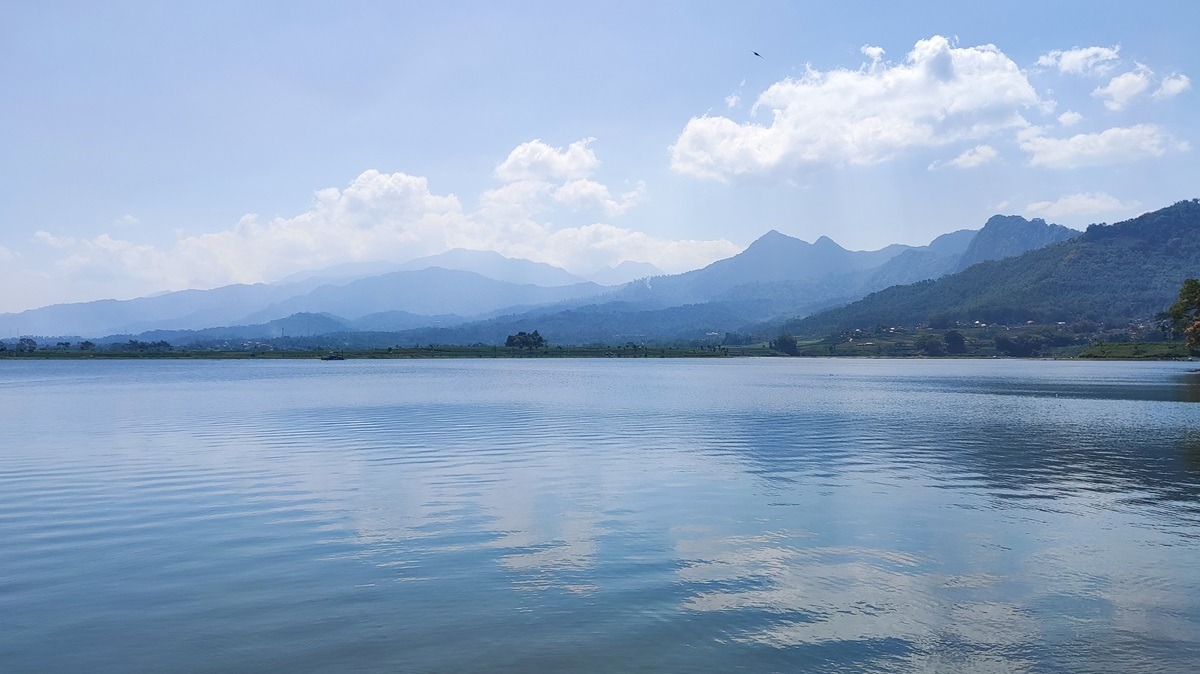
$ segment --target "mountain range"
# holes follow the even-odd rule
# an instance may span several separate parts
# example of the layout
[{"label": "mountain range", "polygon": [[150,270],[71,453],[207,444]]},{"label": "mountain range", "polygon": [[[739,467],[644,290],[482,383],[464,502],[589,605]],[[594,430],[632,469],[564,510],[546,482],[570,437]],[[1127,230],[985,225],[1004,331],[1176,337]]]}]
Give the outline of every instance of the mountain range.
[{"label": "mountain range", "polygon": [[[223,339],[315,338],[326,335],[372,343],[503,343],[505,335],[538,328],[553,343],[606,343],[654,340],[695,340],[729,332],[774,330],[780,326],[815,331],[839,324],[836,319],[822,323],[816,317],[867,305],[855,302],[912,287],[935,285],[999,264],[1025,259],[1031,251],[1052,250],[1083,238],[1078,231],[1034,219],[996,215],[977,230],[966,229],[942,235],[926,246],[891,245],[875,251],[850,251],[824,236],[810,243],[771,230],[738,254],[681,275],[649,274],[619,285],[604,285],[546,264],[508,258],[492,252],[456,250],[403,263],[355,263],[295,274],[273,284],[235,285],[206,291],[192,290],[122,301],[110,300],[53,306],[0,316],[0,335],[81,336],[114,340],[137,336],[184,343]],[[657,269],[637,262],[591,276],[603,281]]]},{"label": "mountain range", "polygon": [[1190,200],[1113,225],[1093,225],[1080,235],[1028,251],[1018,256],[980,262],[939,280],[889,288],[845,306],[784,323],[780,330],[800,334],[821,334],[879,326],[913,326],[932,323],[1064,323],[1091,322],[1113,327],[1131,323],[1148,323],[1174,301],[1184,278],[1200,276],[1200,200]]}]

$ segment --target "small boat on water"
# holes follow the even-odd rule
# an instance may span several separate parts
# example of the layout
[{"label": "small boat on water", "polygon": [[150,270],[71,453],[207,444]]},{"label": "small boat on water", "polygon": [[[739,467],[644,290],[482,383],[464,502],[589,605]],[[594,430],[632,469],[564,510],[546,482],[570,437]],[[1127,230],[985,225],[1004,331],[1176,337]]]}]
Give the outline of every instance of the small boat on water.
[{"label": "small boat on water", "polygon": [[345,360],[344,356],[338,353],[331,353],[321,357],[321,360],[326,361],[340,361]]}]

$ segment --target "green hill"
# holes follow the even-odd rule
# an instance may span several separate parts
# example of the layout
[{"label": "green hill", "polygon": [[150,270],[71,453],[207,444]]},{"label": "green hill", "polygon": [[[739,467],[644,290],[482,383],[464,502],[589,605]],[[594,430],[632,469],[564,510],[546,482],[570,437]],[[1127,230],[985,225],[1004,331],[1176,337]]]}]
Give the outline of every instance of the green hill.
[{"label": "green hill", "polygon": [[1092,225],[1083,235],[1011,258],[980,263],[941,279],[885,289],[849,305],[785,323],[781,329],[789,333],[817,335],[882,325],[907,326],[934,323],[1043,323],[1087,321],[1113,326],[1151,319],[1174,301],[1183,279],[1200,275],[1200,200],[1193,199],[1113,225]]}]

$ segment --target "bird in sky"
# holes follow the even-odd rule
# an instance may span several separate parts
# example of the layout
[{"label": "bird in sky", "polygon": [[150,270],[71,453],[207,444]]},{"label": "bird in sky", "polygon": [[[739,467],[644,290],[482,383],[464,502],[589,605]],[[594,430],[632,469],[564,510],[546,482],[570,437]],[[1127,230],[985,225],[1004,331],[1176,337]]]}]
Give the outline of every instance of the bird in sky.
[{"label": "bird in sky", "polygon": [[760,54],[756,51],[752,51],[752,54],[760,58],[763,58],[761,54]]}]

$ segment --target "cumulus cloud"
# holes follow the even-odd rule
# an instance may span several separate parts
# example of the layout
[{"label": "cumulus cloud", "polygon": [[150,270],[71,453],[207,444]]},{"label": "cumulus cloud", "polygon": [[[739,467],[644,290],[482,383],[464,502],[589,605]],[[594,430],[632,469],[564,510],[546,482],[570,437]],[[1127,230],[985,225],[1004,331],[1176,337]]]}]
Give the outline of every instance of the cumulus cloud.
[{"label": "cumulus cloud", "polygon": [[171,289],[269,281],[295,271],[354,260],[405,259],[454,247],[447,239],[466,228],[467,220],[456,197],[432,194],[425,179],[401,173],[387,174],[370,169],[357,177],[343,190],[329,188],[317,191],[311,209],[295,217],[264,220],[255,215],[244,215],[232,229],[183,238],[165,249],[114,238],[107,234],[75,244],[70,256],[59,262],[60,269],[77,277],[110,276],[121,273],[148,287]]},{"label": "cumulus cloud", "polygon": [[1088,166],[1109,165],[1160,156],[1168,149],[1187,150],[1187,142],[1175,142],[1155,124],[1139,124],[1134,126],[1111,128],[1099,133],[1079,134],[1066,138],[1048,138],[1040,127],[1031,127],[1019,133],[1019,146],[1030,155],[1029,165],[1051,168],[1067,169]]},{"label": "cumulus cloud", "polygon": [[1160,100],[1171,98],[1189,89],[1191,85],[1189,76],[1179,74],[1174,74],[1167,77],[1162,80],[1159,87],[1152,95],[1153,99]]},{"label": "cumulus cloud", "polygon": [[595,154],[589,147],[595,138],[587,138],[570,144],[566,149],[553,147],[540,140],[534,140],[523,144],[514,149],[505,160],[495,168],[495,175],[503,181],[534,180],[567,180],[583,178],[591,174],[599,163]]},{"label": "cumulus cloud", "polygon": [[1079,193],[1065,196],[1053,201],[1040,201],[1031,203],[1026,206],[1025,213],[1031,216],[1058,218],[1079,215],[1132,212],[1140,208],[1141,204],[1137,201],[1123,202],[1108,194],[1101,192],[1094,193]]},{"label": "cumulus cloud", "polygon": [[1134,98],[1147,90],[1150,86],[1152,71],[1140,64],[1136,70],[1119,75],[1111,79],[1105,87],[1099,87],[1092,92],[1093,97],[1104,99],[1104,104],[1109,110],[1118,111],[1124,109]]},{"label": "cumulus cloud", "polygon": [[1080,113],[1069,110],[1058,116],[1059,123],[1063,126],[1073,126],[1083,119],[1083,117]]},{"label": "cumulus cloud", "polygon": [[1060,73],[1081,75],[1094,74],[1101,75],[1111,70],[1119,60],[1119,45],[1111,47],[1075,47],[1067,51],[1055,50],[1040,57],[1037,61],[1037,65],[1045,67],[1057,68]]},{"label": "cumulus cloud", "polygon": [[645,194],[645,184],[639,182],[635,188],[621,195],[620,200],[614,199],[606,185],[589,179],[581,179],[568,182],[554,190],[554,199],[576,211],[585,210],[598,210],[610,216],[620,215],[641,202]]},{"label": "cumulus cloud", "polygon": [[[1001,130],[1025,125],[1019,111],[1039,105],[1038,95],[1015,63],[993,45],[959,48],[941,35],[917,42],[901,64],[874,62],[870,68],[822,72],[810,68],[802,77],[777,82],[760,95],[753,111],[770,110],[770,124],[740,123],[725,117],[704,116],[691,119],[671,149],[671,164],[677,172],[702,178],[721,179],[734,175],[766,171],[785,165],[828,163],[874,164],[890,158],[905,149],[940,146],[968,139],[981,139]],[[868,46],[863,52],[869,56],[883,53]]]},{"label": "cumulus cloud", "polygon": [[[598,163],[587,138],[565,148],[553,148],[538,140],[521,145],[496,170],[504,183],[481,194],[475,210],[466,210],[455,195],[434,193],[426,178],[401,173],[363,172],[342,189],[329,188],[316,191],[311,207],[296,216],[265,219],[248,213],[229,229],[179,239],[170,247],[157,247],[104,234],[95,238],[78,240],[38,231],[34,238],[64,251],[51,272],[78,285],[83,282],[103,293],[114,295],[272,281],[294,272],[346,262],[386,259],[400,261],[457,248],[489,250],[579,270],[618,264],[624,260],[648,261],[667,271],[685,271],[737,253],[740,248],[725,240],[669,240],[592,219],[622,214],[645,199],[645,185],[640,182],[616,197],[607,186],[588,176]],[[582,219],[581,224],[555,225],[544,216],[556,214]]]},{"label": "cumulus cloud", "polygon": [[729,108],[736,108],[740,103],[740,97],[738,93],[733,93],[726,97],[725,100],[726,106]]},{"label": "cumulus cloud", "polygon": [[678,272],[693,269],[719,259],[732,256],[741,249],[727,240],[672,240],[655,237],[639,231],[599,223],[584,226],[565,228],[550,232],[538,240],[510,243],[502,251],[511,256],[536,260],[572,269],[583,269],[613,266],[623,260],[648,261],[667,272]]},{"label": "cumulus cloud", "polygon": [[990,162],[998,157],[998,152],[992,147],[986,144],[982,144],[967,150],[948,162],[935,162],[929,166],[929,170],[935,170],[944,166],[950,166],[964,169],[977,167]]},{"label": "cumulus cloud", "polygon": [[880,61],[885,54],[885,50],[881,47],[868,45],[864,45],[860,50],[862,53],[873,61]]},{"label": "cumulus cloud", "polygon": [[39,230],[34,233],[34,238],[39,241],[55,248],[65,248],[74,245],[76,241],[73,237],[65,236],[56,236],[48,232]]},{"label": "cumulus cloud", "polygon": [[[113,238],[106,233],[92,239],[73,241],[71,253],[54,264],[55,271],[75,280],[82,279],[101,286],[120,285],[123,281],[150,282],[155,287],[163,287],[162,283],[172,278],[176,283],[187,276],[186,271],[174,266],[181,260],[168,252],[153,247]],[[185,286],[167,285],[174,290]]]}]

